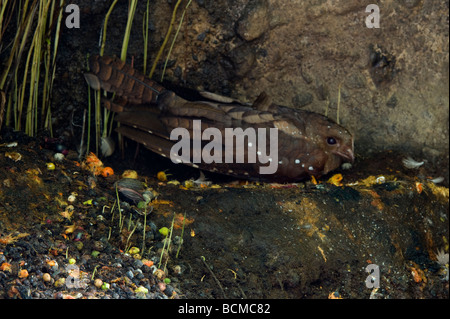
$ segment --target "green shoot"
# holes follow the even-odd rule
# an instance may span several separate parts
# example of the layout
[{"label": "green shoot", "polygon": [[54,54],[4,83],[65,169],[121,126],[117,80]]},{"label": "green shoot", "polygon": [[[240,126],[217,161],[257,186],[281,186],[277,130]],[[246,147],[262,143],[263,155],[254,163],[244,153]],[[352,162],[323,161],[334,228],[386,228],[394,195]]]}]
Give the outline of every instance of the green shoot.
[{"label": "green shoot", "polygon": [[172,15],[171,21],[165,38],[158,52],[149,74],[149,78],[152,78],[154,72],[156,68],[156,66],[162,54],[170,36],[174,24],[178,7],[182,1],[183,0],[178,0],[174,8]]},{"label": "green shoot", "polygon": [[184,214],[182,227],[181,234],[180,244],[177,250],[176,257],[177,258],[178,258],[180,250],[181,250],[181,247],[183,243],[183,238],[185,226],[186,212]]},{"label": "green shoot", "polygon": [[177,29],[168,52],[166,59],[161,77],[161,82],[163,81],[165,72],[169,58],[177,37],[182,25],[185,14],[192,0],[189,0],[183,12]]}]

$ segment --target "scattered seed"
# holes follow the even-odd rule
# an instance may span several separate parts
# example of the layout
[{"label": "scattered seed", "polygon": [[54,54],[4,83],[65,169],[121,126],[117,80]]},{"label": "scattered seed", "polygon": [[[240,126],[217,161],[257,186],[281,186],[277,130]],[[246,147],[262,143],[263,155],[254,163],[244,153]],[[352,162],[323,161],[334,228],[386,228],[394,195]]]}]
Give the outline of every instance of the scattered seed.
[{"label": "scattered seed", "polygon": [[42,280],[43,278],[44,282],[50,282],[51,280],[52,279],[50,274],[49,273],[45,273],[42,275]]},{"label": "scattered seed", "polygon": [[100,279],[98,278],[94,280],[94,284],[96,288],[97,287],[99,289],[101,289],[103,284],[103,281]]}]

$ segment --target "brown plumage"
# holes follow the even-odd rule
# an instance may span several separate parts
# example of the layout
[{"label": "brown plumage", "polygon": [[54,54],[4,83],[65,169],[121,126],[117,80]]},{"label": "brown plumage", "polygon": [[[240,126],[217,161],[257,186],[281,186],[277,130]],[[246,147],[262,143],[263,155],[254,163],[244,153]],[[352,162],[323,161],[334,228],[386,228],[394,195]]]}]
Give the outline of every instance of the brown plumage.
[{"label": "brown plumage", "polygon": [[[91,87],[117,93],[119,102],[104,101],[105,106],[118,113],[115,119],[122,124],[116,130],[125,136],[142,144],[151,150],[163,156],[172,158],[171,150],[178,140],[171,140],[170,135],[173,129],[184,128],[189,132],[191,149],[189,163],[184,163],[206,170],[243,178],[276,181],[297,181],[312,175],[317,177],[338,168],[343,162],[350,162],[354,161],[353,138],[349,131],[326,117],[318,114],[277,105],[263,92],[251,106],[208,93],[209,100],[201,101],[188,101],[149,79],[117,58],[93,56],[90,61],[90,73],[85,74],[86,79]],[[235,142],[232,148],[225,148],[226,128],[240,128],[244,131],[249,128],[258,134],[269,134],[269,128],[276,128],[278,135],[278,148],[276,154],[270,154],[268,150],[272,141],[270,135],[266,135],[266,145],[253,145],[247,135],[243,148],[237,148]],[[214,138],[214,143],[204,138],[200,141],[201,149],[194,148],[194,120],[201,120],[201,132],[208,128],[212,128],[221,133],[222,139],[218,141]],[[278,161],[275,174],[261,174],[261,168],[269,166],[270,162],[260,163],[258,155],[255,161],[248,160],[251,152],[265,146],[268,154]],[[208,146],[219,154],[212,163],[196,162],[193,156]],[[225,163],[231,151],[234,157],[232,163]],[[244,155],[244,163],[237,163],[237,155]]]}]

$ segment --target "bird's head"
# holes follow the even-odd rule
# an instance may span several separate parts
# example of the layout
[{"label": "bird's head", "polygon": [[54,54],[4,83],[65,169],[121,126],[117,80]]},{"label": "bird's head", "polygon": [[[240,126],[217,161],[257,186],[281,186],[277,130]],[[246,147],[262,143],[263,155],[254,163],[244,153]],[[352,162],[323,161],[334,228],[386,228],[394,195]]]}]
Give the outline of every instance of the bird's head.
[{"label": "bird's head", "polygon": [[355,157],[354,152],[354,142],[353,135],[344,127],[325,117],[323,117],[317,114],[318,118],[315,122],[315,125],[310,127],[309,135],[313,139],[315,143],[326,156],[326,160],[323,171],[323,175],[339,167],[342,163],[347,162],[353,163]]}]

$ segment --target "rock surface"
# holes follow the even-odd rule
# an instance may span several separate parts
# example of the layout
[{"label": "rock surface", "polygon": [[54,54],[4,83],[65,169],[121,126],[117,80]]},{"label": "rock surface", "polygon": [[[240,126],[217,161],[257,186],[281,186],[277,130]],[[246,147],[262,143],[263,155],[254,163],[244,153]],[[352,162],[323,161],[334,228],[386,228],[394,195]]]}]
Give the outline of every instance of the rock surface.
[{"label": "rock surface", "polygon": [[[269,0],[265,1],[234,0],[230,1],[207,1],[193,0],[184,17],[184,21],[173,47],[164,78],[175,84],[195,89],[211,91],[245,101],[252,101],[263,91],[274,97],[274,102],[288,106],[301,107],[323,114],[328,110],[328,116],[335,118],[340,91],[339,120],[354,133],[357,153],[366,154],[388,149],[400,150],[448,165],[449,137],[448,123],[449,107],[449,47],[448,5],[444,2],[428,2],[416,1],[380,3],[380,28],[367,28],[365,22],[367,17],[366,6],[355,0],[334,2]],[[74,110],[85,106],[86,92],[81,73],[85,66],[85,54],[98,52],[98,41],[103,19],[110,5],[105,2],[96,2],[95,7],[88,1],[79,0],[82,16],[82,27],[76,31],[63,29],[60,51],[59,74],[69,74],[72,79],[71,87],[67,89],[67,82],[55,83],[55,108],[62,97]],[[175,1],[157,0],[150,3],[150,36],[148,65],[152,64],[166,33]],[[119,3],[113,11],[108,29],[105,53],[119,55],[126,23],[127,5]],[[140,69],[143,64],[142,20],[146,5],[139,3],[128,50],[129,56]],[[160,79],[167,52],[167,47],[155,73],[154,79]],[[54,112],[56,126],[63,130],[61,109]],[[179,7],[174,29],[176,29],[186,4],[185,0]],[[68,89],[78,94],[67,94]]]}]

